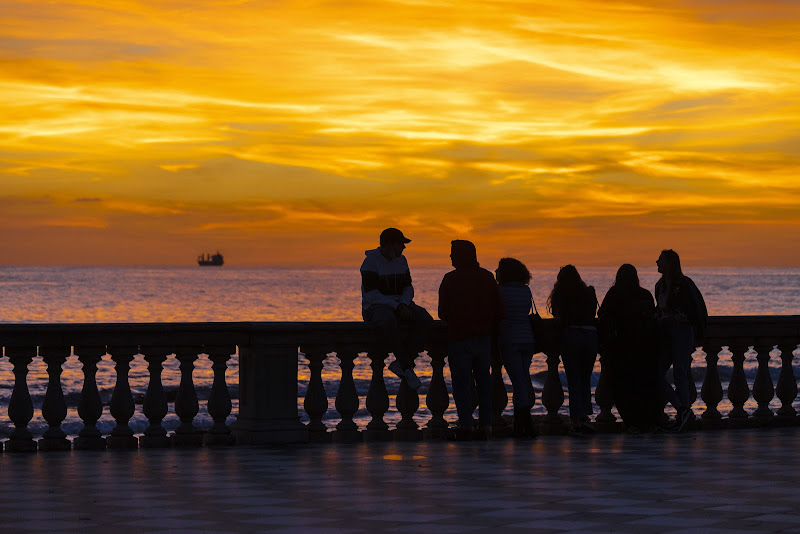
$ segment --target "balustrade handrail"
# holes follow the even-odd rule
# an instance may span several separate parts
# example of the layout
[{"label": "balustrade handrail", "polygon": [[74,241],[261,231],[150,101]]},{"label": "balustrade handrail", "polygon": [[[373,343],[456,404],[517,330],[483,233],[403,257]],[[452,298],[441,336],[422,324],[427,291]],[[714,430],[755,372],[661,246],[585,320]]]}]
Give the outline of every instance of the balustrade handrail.
[{"label": "balustrade handrail", "polygon": [[[74,448],[88,448],[214,444],[232,442],[231,429],[238,443],[278,442],[337,439],[418,439],[422,434],[412,417],[420,405],[417,393],[401,382],[395,403],[403,418],[392,435],[383,419],[390,403],[383,377],[387,351],[373,328],[362,322],[307,322],[276,322],[0,324],[0,347],[13,366],[14,387],[7,411],[16,428],[5,446],[6,450],[61,450],[72,446],[61,428],[67,410],[60,380],[63,364],[74,352],[83,365],[84,383],[77,412],[85,425],[74,442]],[[793,352],[800,342],[800,315],[783,316],[710,316],[703,344],[707,364],[701,395],[706,407],[697,426],[718,427],[749,423],[771,424],[775,415],[786,424],[797,424],[797,415],[792,405],[798,393],[793,368]],[[448,425],[442,417],[450,402],[443,372],[447,350],[446,324],[436,320],[427,345],[433,373],[427,392],[427,403],[432,415],[425,429],[427,436],[442,437]],[[537,336],[537,350],[546,354],[548,371],[540,401],[548,410],[539,424],[543,432],[561,432],[565,428],[559,412],[565,399],[558,373],[559,360],[553,319],[545,319]],[[151,377],[142,409],[150,424],[138,440],[127,425],[135,410],[127,374],[134,354],[143,354]],[[34,410],[27,387],[28,366],[37,355],[47,364],[48,388],[40,410],[49,427],[37,444],[27,428]],[[205,352],[213,363],[214,377],[207,408],[215,423],[203,436],[192,423],[199,410],[192,375],[196,358]],[[106,439],[95,426],[103,411],[95,378],[98,362],[107,353],[116,364],[117,377],[110,409],[117,425]],[[182,424],[170,438],[161,424],[168,407],[161,381],[164,360],[173,353],[180,364],[181,379],[174,405]],[[326,356],[336,352],[343,370],[334,406],[342,417],[335,433],[330,433],[321,420],[330,407],[320,373]],[[374,373],[365,405],[374,419],[361,430],[352,418],[360,406],[352,375],[353,363],[359,353],[367,353]],[[607,374],[602,371],[594,398],[601,411],[595,422],[609,430],[618,430]],[[229,426],[224,423],[231,411],[231,399],[225,379],[228,358],[238,350],[240,367],[239,408],[236,422]],[[297,349],[306,354],[311,375],[304,404],[311,423],[300,424],[297,407]],[[717,360],[727,346],[734,364],[727,393],[733,407],[725,423],[717,408],[724,394],[717,370]],[[495,425],[503,426],[502,412],[508,401],[499,360],[493,363]],[[751,394],[743,366],[748,348],[756,348],[758,367],[751,393],[759,407],[751,415],[743,408]],[[772,347],[780,347],[782,368],[776,388],[768,371]],[[770,406],[776,395],[783,405],[774,414]]]}]

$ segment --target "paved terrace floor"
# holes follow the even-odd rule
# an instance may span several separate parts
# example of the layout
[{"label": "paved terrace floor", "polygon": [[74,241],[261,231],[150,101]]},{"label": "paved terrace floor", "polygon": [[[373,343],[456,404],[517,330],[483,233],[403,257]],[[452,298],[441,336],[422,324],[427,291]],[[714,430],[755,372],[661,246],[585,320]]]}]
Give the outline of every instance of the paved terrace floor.
[{"label": "paved terrace floor", "polygon": [[627,532],[691,531],[708,532],[800,531],[800,428],[640,436],[616,435],[579,438],[549,436],[530,442],[509,440],[453,443],[442,442],[309,445],[266,448],[241,447],[222,449],[0,454],[0,521],[4,532],[254,532],[466,532],[558,532],[562,531]]}]

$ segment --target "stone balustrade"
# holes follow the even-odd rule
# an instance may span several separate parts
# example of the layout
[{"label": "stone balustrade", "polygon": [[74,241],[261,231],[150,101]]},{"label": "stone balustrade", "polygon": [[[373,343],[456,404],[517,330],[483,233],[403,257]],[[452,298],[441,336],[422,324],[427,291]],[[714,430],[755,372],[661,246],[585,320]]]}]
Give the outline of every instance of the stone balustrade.
[{"label": "stone balustrade", "polygon": [[[432,370],[425,401],[431,416],[421,429],[414,417],[420,406],[419,394],[400,381],[395,404],[401,420],[391,429],[384,419],[391,403],[384,378],[387,353],[372,329],[359,322],[310,322],[304,323],[33,324],[0,326],[0,345],[13,370],[14,387],[6,411],[15,428],[4,444],[5,452],[154,447],[303,442],[442,439],[449,424],[443,417],[450,404],[444,370],[447,353],[445,324],[437,321],[427,348]],[[793,355],[800,342],[800,316],[763,316],[755,317],[711,317],[703,349],[707,363],[699,401],[694,404],[696,429],[799,423],[793,403],[797,395],[797,383],[793,368]],[[564,433],[565,405],[552,321],[544,320],[537,346],[546,359],[547,371],[539,401],[547,413],[536,420],[542,433]],[[82,365],[83,384],[77,408],[83,427],[71,442],[61,427],[68,411],[60,379],[65,361],[74,353]],[[142,354],[148,366],[149,382],[141,409],[149,424],[140,437],[128,426],[136,408],[129,381],[130,364],[136,354]],[[40,412],[49,427],[37,441],[28,428],[35,411],[28,387],[29,364],[38,356],[46,366],[48,381]],[[114,363],[116,378],[109,410],[116,424],[106,437],[96,428],[103,411],[96,376],[100,360],[107,353]],[[206,407],[214,423],[203,431],[194,425],[200,407],[192,373],[199,354],[207,354],[212,363],[213,380]],[[609,377],[601,372],[595,394],[598,431],[618,431],[621,425],[614,413]],[[174,413],[181,422],[170,436],[162,424],[169,410],[162,382],[163,364],[171,356],[179,362],[180,383],[175,393]],[[372,418],[362,429],[353,418],[361,406],[353,375],[354,363],[361,353],[369,358],[372,375],[364,406]],[[331,407],[323,382],[322,371],[326,358],[337,358],[342,373],[333,405],[342,420],[331,430],[322,421]],[[495,436],[507,433],[502,413],[509,401],[499,360],[492,363]],[[239,350],[239,404],[235,422],[226,424],[233,407],[225,376],[229,359]],[[310,376],[303,406],[310,422],[302,424],[298,411],[298,350],[307,357]],[[718,358],[729,357],[733,365],[726,395],[732,407],[725,418],[718,409],[725,396],[718,368]],[[757,370],[752,384],[747,384],[745,361],[756,362]],[[776,386],[769,371],[770,363],[781,362]],[[751,395],[758,407],[750,413],[744,408]],[[774,412],[770,404],[777,398],[782,405]]]}]

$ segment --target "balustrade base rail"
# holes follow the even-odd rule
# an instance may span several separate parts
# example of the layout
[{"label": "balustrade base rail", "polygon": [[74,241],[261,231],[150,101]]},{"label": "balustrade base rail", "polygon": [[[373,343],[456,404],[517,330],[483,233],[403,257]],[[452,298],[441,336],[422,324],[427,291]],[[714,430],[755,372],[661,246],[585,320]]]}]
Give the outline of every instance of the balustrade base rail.
[{"label": "balustrade base rail", "polygon": [[[0,450],[15,452],[209,446],[306,442],[343,442],[397,440],[446,439],[449,423],[443,418],[450,401],[443,371],[447,354],[446,325],[438,321],[426,346],[433,370],[425,401],[432,417],[422,429],[412,418],[419,408],[419,395],[402,381],[395,401],[401,419],[393,429],[383,419],[390,406],[384,376],[387,350],[373,329],[362,323],[300,323],[40,324],[0,325],[0,346],[13,367],[14,385],[6,411],[15,428]],[[800,316],[711,317],[703,346],[707,358],[700,396],[705,406],[697,407],[689,429],[715,429],[799,425],[800,419],[793,405],[798,393],[793,358],[800,353]],[[546,355],[547,374],[540,400],[548,414],[533,418],[541,434],[565,434],[568,424],[563,414],[564,394],[559,376],[559,354],[553,322],[546,319],[537,335],[537,349]],[[85,375],[77,409],[84,426],[70,442],[61,427],[68,411],[61,383],[62,366],[70,355],[76,354]],[[47,389],[40,410],[49,428],[37,442],[27,427],[34,413],[26,375],[35,356],[47,365]],[[136,410],[129,382],[130,364],[135,354],[142,354],[148,365],[149,382],[141,409],[149,424],[142,436],[135,436],[128,425]],[[96,379],[98,361],[107,353],[115,364],[116,379],[109,409],[116,423],[109,436],[102,436],[96,425],[103,411]],[[202,352],[212,361],[213,383],[206,406],[214,424],[204,432],[194,426],[199,404],[193,378],[195,362]],[[613,398],[608,373],[602,370],[594,398],[600,410],[595,421],[598,432],[618,432],[625,429],[613,412]],[[175,394],[174,409],[181,425],[170,436],[161,424],[169,409],[162,382],[163,363],[172,355],[180,363],[180,384]],[[372,376],[365,403],[372,420],[363,429],[352,419],[360,407],[353,377],[354,359],[365,352],[371,360]],[[331,406],[322,379],[323,361],[332,354],[340,361],[341,375],[334,405],[341,419],[333,432],[321,421]],[[492,364],[494,436],[510,435],[510,426],[502,415],[509,402],[499,359]],[[239,409],[235,423],[225,425],[233,407],[225,376],[228,359],[239,349]],[[297,407],[297,350],[307,356],[310,379],[303,403],[310,423],[301,424]],[[733,408],[726,418],[717,410],[724,394],[717,367],[719,356],[731,357],[732,371],[726,395]],[[752,389],[745,373],[745,361],[758,363]],[[770,361],[781,361],[780,374],[775,386],[769,370]],[[751,393],[757,408],[751,413],[744,409]],[[782,404],[775,412],[770,406],[776,396]],[[692,403],[699,397],[694,389]]]}]

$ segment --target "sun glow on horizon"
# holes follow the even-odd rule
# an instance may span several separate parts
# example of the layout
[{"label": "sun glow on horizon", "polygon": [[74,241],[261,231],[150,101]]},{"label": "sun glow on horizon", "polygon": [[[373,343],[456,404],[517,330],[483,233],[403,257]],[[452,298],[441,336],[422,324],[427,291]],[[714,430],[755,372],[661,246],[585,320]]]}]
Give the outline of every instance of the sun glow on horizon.
[{"label": "sun glow on horizon", "polygon": [[535,264],[650,262],[661,248],[675,248],[697,265],[800,265],[800,175],[800,88],[800,53],[794,43],[800,27],[800,4],[784,1],[680,0],[668,3],[640,0],[602,4],[588,0],[483,2],[394,1],[298,2],[69,1],[45,4],[7,0],[0,26],[0,221],[5,262],[24,264],[188,264],[203,250],[222,248],[233,265],[356,265],[384,226],[400,226],[415,241],[408,251],[419,264],[442,265],[452,238],[472,238],[482,256],[514,255]]}]

